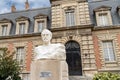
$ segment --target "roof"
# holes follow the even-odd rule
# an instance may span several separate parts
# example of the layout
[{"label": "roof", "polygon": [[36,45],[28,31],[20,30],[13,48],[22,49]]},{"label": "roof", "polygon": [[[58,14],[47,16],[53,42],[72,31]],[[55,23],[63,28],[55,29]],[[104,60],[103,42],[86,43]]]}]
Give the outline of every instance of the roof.
[{"label": "roof", "polygon": [[16,19],[19,19],[21,17],[26,17],[24,18],[29,19],[30,24],[29,27],[28,33],[32,33],[34,30],[33,26],[34,28],[34,17],[40,14],[43,14],[47,16],[48,18],[47,17],[48,21],[47,23],[48,23],[47,27],[50,28],[51,24],[51,8],[49,7],[46,8],[45,8],[31,9],[27,10],[12,12],[10,13],[0,14],[0,20],[6,19],[11,21],[13,24],[10,31],[10,35],[14,35],[15,34],[16,26]]}]

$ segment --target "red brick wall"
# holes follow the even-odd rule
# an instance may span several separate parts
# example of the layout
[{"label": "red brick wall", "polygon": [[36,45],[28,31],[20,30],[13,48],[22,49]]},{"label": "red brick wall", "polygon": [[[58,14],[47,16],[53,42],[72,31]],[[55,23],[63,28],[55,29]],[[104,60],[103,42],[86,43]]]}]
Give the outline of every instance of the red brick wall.
[{"label": "red brick wall", "polygon": [[118,34],[117,37],[118,42],[119,46],[120,49],[120,34]]},{"label": "red brick wall", "polygon": [[14,52],[14,47],[13,43],[9,43],[8,46],[8,51],[10,51],[10,53]]},{"label": "red brick wall", "polygon": [[96,65],[98,69],[101,69],[102,66],[100,56],[100,52],[98,42],[98,37],[94,35],[93,37],[94,47],[95,57],[96,61]]},{"label": "red brick wall", "polygon": [[30,41],[27,43],[26,56],[26,70],[29,71],[30,71],[30,67],[32,58],[32,54],[33,50],[32,52],[33,48],[33,44],[32,41]]}]

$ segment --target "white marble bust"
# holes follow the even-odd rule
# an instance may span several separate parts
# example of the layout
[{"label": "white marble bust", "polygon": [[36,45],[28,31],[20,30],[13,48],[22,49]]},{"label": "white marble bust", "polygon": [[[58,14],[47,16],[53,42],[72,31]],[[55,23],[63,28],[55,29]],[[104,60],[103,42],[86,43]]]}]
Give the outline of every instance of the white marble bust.
[{"label": "white marble bust", "polygon": [[50,59],[53,60],[51,59],[58,60],[65,60],[66,59],[66,55],[65,46],[63,44],[59,43],[55,44],[51,44],[51,42],[50,42],[52,38],[52,34],[48,29],[44,29],[41,34],[42,39],[43,43],[43,45],[36,47],[35,46],[34,53],[35,51],[35,56],[34,60],[41,60],[46,59]]}]

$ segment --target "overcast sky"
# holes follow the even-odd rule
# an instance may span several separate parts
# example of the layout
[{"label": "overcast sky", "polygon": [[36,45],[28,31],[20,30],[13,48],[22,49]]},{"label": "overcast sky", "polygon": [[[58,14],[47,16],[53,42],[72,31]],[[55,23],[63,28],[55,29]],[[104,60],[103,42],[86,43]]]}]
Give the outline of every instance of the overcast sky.
[{"label": "overcast sky", "polygon": [[[22,10],[26,9],[24,8],[26,0],[0,0],[0,14],[11,12],[11,7],[13,3],[15,5],[17,10]],[[49,7],[50,5],[50,4],[49,0],[28,0],[28,1],[30,5],[30,9],[32,9],[44,7]]]}]

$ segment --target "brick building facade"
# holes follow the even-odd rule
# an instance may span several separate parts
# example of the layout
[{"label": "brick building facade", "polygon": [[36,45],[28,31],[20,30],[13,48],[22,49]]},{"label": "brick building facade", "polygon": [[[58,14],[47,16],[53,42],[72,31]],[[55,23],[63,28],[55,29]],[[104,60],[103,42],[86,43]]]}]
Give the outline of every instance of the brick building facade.
[{"label": "brick building facade", "polygon": [[53,35],[52,43],[62,43],[65,45],[67,58],[66,60],[69,66],[69,74],[71,79],[74,80],[74,78],[79,80],[79,78],[84,78],[93,76],[95,73],[100,72],[110,71],[111,72],[120,72],[120,0],[50,0],[51,5],[52,6],[47,8],[29,9],[29,3],[25,2],[26,8],[25,6],[25,10],[21,11],[16,11],[15,5],[12,6],[11,9],[12,12],[3,14],[0,14],[0,48],[7,47],[11,52],[14,51],[16,52],[15,58],[18,60],[23,71],[21,77],[25,80],[29,80],[30,66],[31,62],[33,59],[34,54],[33,49],[37,46],[42,45],[41,37],[40,34],[43,29],[46,28],[50,29],[52,31]]}]

